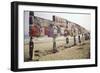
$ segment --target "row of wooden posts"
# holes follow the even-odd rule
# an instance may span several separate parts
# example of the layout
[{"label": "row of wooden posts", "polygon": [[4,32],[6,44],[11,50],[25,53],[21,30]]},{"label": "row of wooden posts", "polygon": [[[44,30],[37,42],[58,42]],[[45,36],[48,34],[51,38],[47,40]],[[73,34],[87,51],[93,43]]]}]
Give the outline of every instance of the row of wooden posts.
[{"label": "row of wooden posts", "polygon": [[[34,44],[34,41],[32,41],[33,39],[34,38],[30,37],[29,48],[29,56],[31,61],[33,57]],[[58,51],[56,47],[56,36],[54,36],[53,39],[53,46],[52,53],[54,53],[58,52]],[[34,57],[40,57],[39,52],[39,50],[35,50],[34,53]],[[66,45],[69,44],[69,38],[67,36],[66,38],[65,42],[66,40]],[[73,45],[76,45],[76,37],[75,36],[73,37],[74,43]],[[78,42],[81,43],[82,42],[79,34],[78,38]],[[36,59],[33,60],[37,61],[40,60],[38,59],[40,58]]]},{"label": "row of wooden posts", "polygon": [[[34,41],[31,40],[33,40],[33,36],[30,34],[29,48],[29,59],[32,60],[33,54],[34,45]],[[34,13],[30,11],[29,16],[29,31],[32,31],[31,27],[34,21],[33,22],[34,17],[33,19],[34,15]],[[56,47],[56,34],[54,34],[53,39],[53,50],[52,48],[54,54],[55,53],[58,51]],[[40,57],[39,52],[39,50],[38,50],[34,52],[34,56]],[[76,44],[76,38],[75,37],[77,36],[73,36],[74,44],[75,46]],[[70,43],[69,42],[69,38],[67,36],[66,38],[66,44]],[[81,43],[81,39],[79,34],[78,39],[79,43]],[[34,60],[37,61],[40,59],[38,58],[36,59]]]}]

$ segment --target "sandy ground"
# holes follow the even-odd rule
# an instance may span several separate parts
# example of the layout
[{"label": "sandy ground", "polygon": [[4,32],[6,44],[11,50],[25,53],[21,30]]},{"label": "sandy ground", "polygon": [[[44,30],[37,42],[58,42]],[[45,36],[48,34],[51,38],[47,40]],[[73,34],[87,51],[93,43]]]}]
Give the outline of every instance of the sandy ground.
[{"label": "sandy ground", "polygon": [[[38,57],[34,56],[34,50],[33,53],[33,61],[38,58],[40,62],[41,61],[54,60],[62,60],[77,59],[86,59],[90,58],[90,41],[89,40],[87,41],[82,42],[81,44],[77,44],[76,46],[69,46],[73,44],[73,41],[69,42],[69,45],[68,43],[67,47],[63,47],[66,46],[65,41],[63,41],[66,39],[62,39],[64,40],[59,40],[56,41],[57,47],[58,52],[54,53],[48,53],[48,50],[52,50],[53,45],[52,41],[48,41],[40,43],[36,43],[34,49],[35,50],[40,50],[41,53],[38,54],[41,56]],[[29,56],[29,48],[28,44],[24,44],[24,61],[30,61],[28,60]],[[69,40],[74,40],[72,38]]]},{"label": "sandy ground", "polygon": [[54,54],[50,54],[46,56],[44,56],[39,59],[40,61],[51,60],[64,60],[77,59],[89,59],[90,57],[90,49],[88,41],[84,43],[85,44],[75,46],[68,48],[66,48],[60,47],[59,50],[60,48],[59,52],[58,52]]}]

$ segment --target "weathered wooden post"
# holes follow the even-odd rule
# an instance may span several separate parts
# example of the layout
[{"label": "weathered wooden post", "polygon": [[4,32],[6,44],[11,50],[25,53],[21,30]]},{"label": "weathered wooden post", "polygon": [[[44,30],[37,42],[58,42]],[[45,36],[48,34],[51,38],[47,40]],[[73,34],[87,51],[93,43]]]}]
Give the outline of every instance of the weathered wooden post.
[{"label": "weathered wooden post", "polygon": [[81,27],[78,27],[78,42],[81,43],[81,39],[80,35],[82,31],[81,32]]},{"label": "weathered wooden post", "polygon": [[33,44],[32,37],[30,37],[29,48],[29,59],[32,60],[33,54]]},{"label": "weathered wooden post", "polygon": [[68,37],[69,33],[68,28],[68,21],[66,21],[66,27],[65,32],[66,40],[66,44],[70,43],[69,42],[69,38]]},{"label": "weathered wooden post", "polygon": [[[54,23],[53,25],[53,53],[56,53],[57,52],[56,45],[56,39],[57,33],[57,29]],[[55,24],[55,16],[53,16],[53,20]]]},{"label": "weathered wooden post", "polygon": [[78,40],[80,44],[81,42],[80,35],[78,35]]},{"label": "weathered wooden post", "polygon": [[56,53],[57,52],[56,47],[56,38],[57,37],[53,36],[53,53]]},{"label": "weathered wooden post", "polygon": [[66,49],[69,42],[68,33],[67,27],[64,31],[64,35],[66,38],[65,42],[66,40],[66,43],[65,47]]},{"label": "weathered wooden post", "polygon": [[72,29],[73,31],[72,32],[74,39],[74,45],[76,45],[76,34],[75,25],[73,25]]},{"label": "weathered wooden post", "polygon": [[76,45],[76,36],[74,34],[74,45]]},{"label": "weathered wooden post", "polygon": [[33,54],[34,42],[33,43],[32,32],[32,27],[34,15],[34,12],[30,11],[29,14],[29,38],[30,36],[29,45],[29,60],[32,60]]}]

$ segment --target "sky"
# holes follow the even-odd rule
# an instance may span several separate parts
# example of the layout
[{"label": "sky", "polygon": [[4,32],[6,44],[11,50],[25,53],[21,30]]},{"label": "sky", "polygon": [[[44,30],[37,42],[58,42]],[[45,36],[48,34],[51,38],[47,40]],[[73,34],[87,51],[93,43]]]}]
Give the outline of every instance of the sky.
[{"label": "sky", "polygon": [[[42,12],[36,11],[35,10],[34,15],[45,19],[52,20],[52,16],[54,15],[65,19],[73,22],[78,24],[86,29],[90,31],[91,27],[91,15],[89,14],[85,14],[83,13],[79,14],[81,13],[76,13],[62,12],[64,13],[56,12]],[[29,23],[28,25],[29,21],[28,19],[27,19],[29,15],[28,16],[29,12],[27,11],[23,14],[25,14],[24,18],[25,17],[24,21],[25,19],[25,29],[24,29],[26,33],[26,35],[29,30]]]}]

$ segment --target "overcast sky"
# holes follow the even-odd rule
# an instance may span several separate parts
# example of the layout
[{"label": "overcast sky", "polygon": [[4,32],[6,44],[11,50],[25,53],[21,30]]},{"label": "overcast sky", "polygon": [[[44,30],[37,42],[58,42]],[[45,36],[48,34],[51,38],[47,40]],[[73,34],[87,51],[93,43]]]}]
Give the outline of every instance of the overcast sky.
[{"label": "overcast sky", "polygon": [[[73,22],[78,24],[86,29],[90,31],[91,25],[91,15],[90,14],[86,14],[74,13],[66,13],[68,12],[64,13],[62,13],[56,12],[58,13],[54,12],[39,12],[35,11],[34,14],[36,16],[46,19],[52,20],[52,17],[53,15],[58,16],[65,19]],[[28,23],[29,22],[27,18],[28,18],[28,12],[26,12],[24,18],[25,16],[25,32],[28,32],[29,28]]]}]

